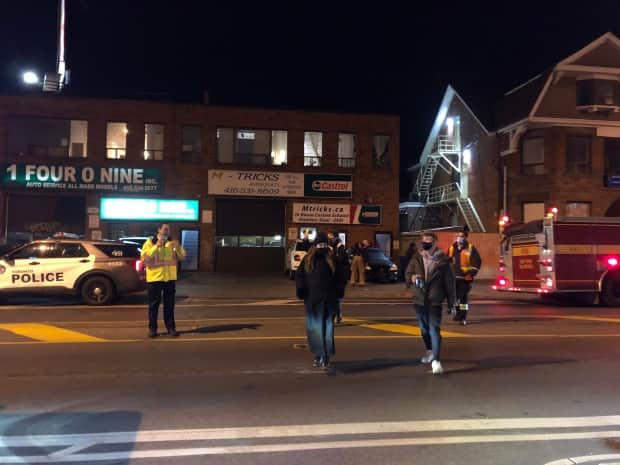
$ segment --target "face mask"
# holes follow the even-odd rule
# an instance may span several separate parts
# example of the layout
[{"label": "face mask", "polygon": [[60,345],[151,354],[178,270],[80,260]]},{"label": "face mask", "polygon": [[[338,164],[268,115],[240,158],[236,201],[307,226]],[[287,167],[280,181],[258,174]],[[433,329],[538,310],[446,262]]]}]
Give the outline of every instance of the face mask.
[{"label": "face mask", "polygon": [[422,246],[423,250],[428,251],[432,249],[433,245],[433,243],[431,242],[422,242]]},{"label": "face mask", "polygon": [[463,237],[457,237],[457,243],[461,245],[465,243],[465,238]]}]

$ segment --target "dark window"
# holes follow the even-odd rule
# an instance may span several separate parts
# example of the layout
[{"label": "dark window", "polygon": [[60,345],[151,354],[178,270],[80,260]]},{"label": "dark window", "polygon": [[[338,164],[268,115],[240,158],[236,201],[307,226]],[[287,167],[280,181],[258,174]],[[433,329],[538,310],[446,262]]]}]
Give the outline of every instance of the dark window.
[{"label": "dark window", "polygon": [[541,136],[537,138],[529,138],[523,140],[522,149],[522,156],[523,174],[528,175],[539,175],[544,174],[544,140]]},{"label": "dark window", "polygon": [[163,160],[164,154],[164,125],[160,124],[146,123],[144,130],[144,149],[143,154],[144,160]]},{"label": "dark window", "polygon": [[357,143],[355,134],[339,133],[338,154],[338,166],[341,168],[353,168],[355,167],[357,152]]},{"label": "dark window", "polygon": [[95,244],[95,247],[102,251],[105,255],[111,258],[140,258],[140,253],[137,245],[129,244]]},{"label": "dark window", "polygon": [[54,258],[79,258],[88,257],[89,254],[80,243],[62,243],[58,244],[53,253]]},{"label": "dark window", "polygon": [[590,79],[586,80],[581,80],[577,81],[577,100],[578,106],[591,106],[595,105],[616,106],[620,104],[620,86],[619,82],[614,80]]},{"label": "dark window", "polygon": [[287,131],[271,130],[235,129],[231,128],[217,128],[218,152],[218,163],[230,163],[254,165],[286,165],[287,161]]},{"label": "dark window", "polygon": [[605,175],[620,175],[620,138],[604,138],[605,164]]},{"label": "dark window", "polygon": [[181,158],[183,163],[199,163],[201,158],[202,148],[201,128],[197,126],[184,126],[182,129],[182,154]]},{"label": "dark window", "polygon": [[42,258],[48,258],[54,247],[54,244],[38,243],[34,243],[26,246],[12,253],[10,256],[11,259],[19,259]]},{"label": "dark window", "polygon": [[389,151],[391,139],[389,135],[375,135],[373,139],[373,157],[374,165],[378,167],[386,167],[390,165]]},{"label": "dark window", "polygon": [[40,157],[76,157],[83,158],[87,156],[87,139],[88,125],[87,121],[46,118],[15,117],[8,120],[8,147],[10,155],[30,155]]},{"label": "dark window", "polygon": [[567,146],[566,151],[567,157],[566,166],[568,174],[589,174],[591,171],[591,141],[590,137],[580,136],[569,136],[567,139]]}]

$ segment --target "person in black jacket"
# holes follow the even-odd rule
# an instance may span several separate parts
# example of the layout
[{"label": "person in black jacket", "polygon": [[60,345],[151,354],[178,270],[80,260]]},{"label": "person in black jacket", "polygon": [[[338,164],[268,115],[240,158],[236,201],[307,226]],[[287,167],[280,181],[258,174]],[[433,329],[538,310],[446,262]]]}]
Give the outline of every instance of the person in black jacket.
[{"label": "person in black jacket", "polygon": [[422,254],[414,254],[408,265],[406,272],[406,280],[412,283],[414,291],[413,300],[422,337],[426,347],[426,354],[421,358],[421,362],[426,364],[431,363],[433,374],[443,374],[443,368],[440,361],[441,345],[441,331],[442,303],[446,300],[452,309],[456,304],[455,278],[450,261],[447,255],[436,246],[437,236],[431,232],[422,234]]},{"label": "person in black jacket", "polygon": [[479,271],[482,265],[482,261],[477,249],[468,239],[468,233],[465,229],[458,233],[455,243],[449,248],[448,255],[452,262],[456,280],[456,290],[458,303],[458,307],[453,321],[459,321],[464,327],[467,323],[467,318],[469,310],[468,297],[475,277]]},{"label": "person in black jacket", "polygon": [[330,357],[335,354],[334,333],[333,321],[338,309],[338,301],[343,297],[346,283],[346,276],[344,267],[338,262],[333,251],[329,248],[327,235],[323,233],[318,233],[313,246],[301,262],[296,275],[296,283],[297,297],[304,300],[306,314],[307,336],[310,349],[315,356],[313,366],[329,369]]},{"label": "person in black jacket", "polygon": [[[348,280],[348,278],[351,272],[351,266],[348,253],[345,246],[339,237],[337,232],[331,231],[328,234],[329,244],[336,260],[343,268],[343,272]],[[342,307],[342,299],[339,299],[338,304],[338,309],[335,321],[339,325],[342,321],[343,316]]]}]

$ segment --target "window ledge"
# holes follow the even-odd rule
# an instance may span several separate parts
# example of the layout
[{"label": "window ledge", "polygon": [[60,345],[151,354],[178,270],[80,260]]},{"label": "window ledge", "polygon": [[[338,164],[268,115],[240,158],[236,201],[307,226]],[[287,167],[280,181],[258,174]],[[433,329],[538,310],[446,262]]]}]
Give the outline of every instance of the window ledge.
[{"label": "window ledge", "polygon": [[577,110],[586,112],[591,113],[601,112],[602,113],[616,113],[620,112],[620,105],[606,105],[594,104],[592,105],[577,105]]}]

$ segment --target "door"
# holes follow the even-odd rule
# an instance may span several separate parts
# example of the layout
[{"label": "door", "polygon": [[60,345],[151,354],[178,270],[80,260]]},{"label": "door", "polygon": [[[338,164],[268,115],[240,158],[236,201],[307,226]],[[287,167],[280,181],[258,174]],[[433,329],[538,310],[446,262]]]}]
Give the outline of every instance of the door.
[{"label": "door", "polygon": [[199,229],[183,229],[181,232],[181,244],[186,252],[186,258],[181,264],[182,270],[189,271],[197,271],[199,268],[199,250],[200,248]]},{"label": "door", "polygon": [[381,233],[375,233],[375,247],[384,251],[387,256],[390,257],[392,256],[392,233],[388,232]]},{"label": "door", "polygon": [[81,274],[92,268],[94,260],[79,243],[32,243],[12,253],[6,263],[7,271],[1,275],[2,285],[14,289],[21,289],[26,290],[30,288],[61,287],[70,289]]}]

